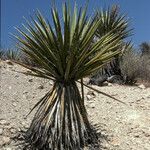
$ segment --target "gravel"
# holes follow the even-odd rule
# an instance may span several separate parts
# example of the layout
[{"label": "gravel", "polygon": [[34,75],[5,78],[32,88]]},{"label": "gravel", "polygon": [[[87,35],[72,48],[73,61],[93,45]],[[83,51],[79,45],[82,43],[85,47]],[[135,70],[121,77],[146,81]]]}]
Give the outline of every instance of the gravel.
[{"label": "gravel", "polygon": [[[138,87],[139,86],[124,86],[112,84],[108,86],[99,87],[92,84],[92,87],[102,91],[126,103],[125,105],[98,93],[91,90],[85,88],[85,103],[87,110],[89,119],[91,123],[97,130],[100,134],[100,144],[101,150],[150,150],[150,88],[147,88],[142,85]],[[15,144],[18,143],[13,138],[17,132],[25,128],[26,130],[29,126],[34,115],[35,111],[27,117],[26,116],[31,109],[38,100],[48,92],[51,87],[53,82],[48,80],[24,75],[15,71],[25,71],[27,70],[15,64],[11,64],[11,65],[6,62],[0,61],[0,73],[1,75],[0,82],[1,80],[0,89],[0,150],[21,150],[21,148]],[[91,148],[91,150],[97,150],[97,148]]]}]

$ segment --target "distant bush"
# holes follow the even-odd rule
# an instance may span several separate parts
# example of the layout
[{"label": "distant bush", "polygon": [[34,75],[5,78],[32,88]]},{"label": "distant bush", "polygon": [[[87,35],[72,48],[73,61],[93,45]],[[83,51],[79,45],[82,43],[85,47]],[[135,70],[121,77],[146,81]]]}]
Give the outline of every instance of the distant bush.
[{"label": "distant bush", "polygon": [[36,66],[37,68],[37,64],[26,55],[26,54],[22,52],[20,53],[20,57],[19,61],[22,62],[27,65],[32,66]]},{"label": "distant bush", "polygon": [[19,60],[20,54],[20,52],[16,50],[9,49],[7,50],[1,49],[0,52],[0,59],[5,60]]},{"label": "distant bush", "polygon": [[142,42],[144,43],[140,44],[140,47],[141,55],[139,68],[140,68],[139,74],[139,78],[143,79],[141,80],[149,81],[150,83],[150,43],[146,42]]},{"label": "distant bush", "polygon": [[3,59],[4,55],[5,51],[4,53],[4,50],[1,49],[0,52],[0,59]]},{"label": "distant bush", "polygon": [[9,60],[13,60],[18,61],[20,57],[20,52],[17,50],[12,50],[10,49],[6,51],[4,55],[4,59]]},{"label": "distant bush", "polygon": [[120,68],[121,70],[121,74],[123,78],[125,84],[133,84],[135,83],[137,78],[139,75],[140,67],[139,69],[140,63],[140,55],[136,53],[135,52],[132,48],[131,50],[126,51],[123,55],[119,63]]},{"label": "distant bush", "polygon": [[5,50],[1,49],[0,52],[0,59],[3,60],[11,60],[15,61],[22,62],[27,65],[32,66],[37,66],[36,63],[29,59],[29,57],[22,52],[21,52],[17,50],[11,50],[13,49]]},{"label": "distant bush", "polygon": [[[139,52],[138,52],[132,48],[128,50],[124,51],[123,55],[116,58],[109,63],[107,64],[95,74],[94,74],[90,77],[93,81],[95,79],[96,81],[102,78],[103,77],[108,77],[116,75],[121,77],[119,78],[122,79],[122,83],[132,85],[136,83],[137,81],[138,80],[146,82],[150,82],[150,47],[149,47],[145,44],[144,43],[145,48],[149,49],[149,51],[144,49],[144,48]],[[141,49],[141,46],[140,47]]]},{"label": "distant bush", "polygon": [[146,56],[144,55],[150,56],[150,43],[146,42],[142,42],[144,43],[141,43],[139,47],[140,47],[141,55],[142,56]]},{"label": "distant bush", "polygon": [[140,60],[141,60],[139,66],[139,78],[146,81],[150,81],[150,57],[145,55],[141,57]]}]

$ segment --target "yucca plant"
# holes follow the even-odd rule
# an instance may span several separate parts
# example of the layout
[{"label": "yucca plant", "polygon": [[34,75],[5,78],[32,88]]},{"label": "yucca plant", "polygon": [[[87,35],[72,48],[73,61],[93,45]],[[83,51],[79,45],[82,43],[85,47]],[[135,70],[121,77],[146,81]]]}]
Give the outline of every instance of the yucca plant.
[{"label": "yucca plant", "polygon": [[126,17],[126,15],[120,13],[119,11],[119,7],[117,5],[113,5],[112,7],[105,10],[105,9],[100,10],[96,11],[95,16],[98,21],[99,19],[101,23],[100,24],[98,28],[97,27],[96,36],[97,38],[101,38],[102,36],[106,34],[112,30],[114,31],[111,31],[115,34],[121,35],[119,36],[123,39],[124,39],[132,35],[131,34],[132,29],[129,29],[129,21]]},{"label": "yucca plant", "polygon": [[20,63],[19,64],[32,71],[32,73],[27,72],[26,74],[49,79],[54,81],[54,84],[52,88],[33,108],[39,107],[38,108],[30,127],[26,134],[26,139],[33,148],[44,150],[53,149],[62,150],[78,150],[85,146],[89,140],[94,140],[91,131],[91,126],[88,120],[86,109],[84,105],[83,88],[82,89],[82,97],[78,88],[77,83],[85,77],[96,71],[100,68],[112,58],[120,53],[117,48],[120,47],[121,41],[121,37],[115,35],[111,32],[101,37],[102,38],[93,44],[92,43],[96,31],[101,22],[95,19],[88,18],[86,15],[87,8],[81,8],[78,12],[75,4],[73,13],[66,3],[63,6],[63,21],[60,17],[55,6],[51,10],[53,26],[47,21],[44,18],[38,10],[36,14],[36,19],[32,18],[32,24],[27,20],[27,25],[23,25],[24,29],[17,28],[21,35],[22,36],[15,36],[19,41],[21,43],[19,47],[30,59],[38,65],[38,67],[33,67]]},{"label": "yucca plant", "polygon": [[[95,18],[101,22],[98,27],[95,35],[95,39],[98,40],[105,35],[111,31],[112,31],[112,33],[117,35],[123,40],[122,43],[122,44],[119,49],[123,54],[124,50],[126,50],[130,49],[132,47],[130,43],[131,42],[125,42],[125,39],[132,35],[132,29],[129,29],[129,21],[126,17],[126,15],[122,14],[119,12],[119,8],[117,5],[113,5],[112,7],[105,10],[105,9],[100,10],[96,11],[95,16]],[[102,74],[107,74],[108,76],[115,75],[121,75],[121,70],[119,64],[120,61],[118,55],[116,55],[114,59],[101,69],[103,70],[98,72],[102,72]]]}]

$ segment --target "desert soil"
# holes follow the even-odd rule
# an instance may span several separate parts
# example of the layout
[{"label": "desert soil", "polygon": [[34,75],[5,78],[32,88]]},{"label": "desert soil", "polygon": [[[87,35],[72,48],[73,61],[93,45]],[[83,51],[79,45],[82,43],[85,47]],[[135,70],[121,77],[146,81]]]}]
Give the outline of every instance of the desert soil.
[{"label": "desert soil", "polygon": [[[105,150],[150,150],[150,88],[146,88],[143,86],[127,86],[115,85],[109,84],[109,85],[100,87],[92,85],[93,87],[110,95],[126,103],[125,105],[110,98],[93,91],[89,89],[85,89],[85,103],[87,110],[89,119],[92,125],[95,126],[100,134],[99,141],[100,139],[100,148],[98,149]],[[13,138],[21,129],[27,129],[34,115],[35,111],[30,115],[26,119],[26,116],[31,109],[37,101],[49,91],[52,86],[53,82],[47,80],[29,76],[16,72],[17,71],[25,71],[27,70],[15,64],[11,65],[5,62],[1,61],[0,64],[0,129],[0,150],[21,150],[22,148],[20,144]],[[98,148],[93,148],[91,149],[95,150]]]}]

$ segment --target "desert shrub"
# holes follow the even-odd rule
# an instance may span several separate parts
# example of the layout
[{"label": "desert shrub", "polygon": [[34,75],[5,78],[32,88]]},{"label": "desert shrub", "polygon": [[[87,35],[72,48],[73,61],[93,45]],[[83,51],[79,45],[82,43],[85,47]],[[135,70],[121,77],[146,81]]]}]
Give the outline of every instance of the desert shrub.
[{"label": "desert shrub", "polygon": [[28,57],[25,53],[21,51],[20,54],[19,62],[20,60],[20,62],[30,66],[38,67],[37,63],[36,63]]},{"label": "desert shrub", "polygon": [[140,58],[139,69],[139,78],[146,81],[150,81],[150,57],[148,55],[144,55]]},{"label": "desert shrub", "polygon": [[5,53],[4,50],[1,49],[0,52],[0,59],[3,59]]},{"label": "desert shrub", "polygon": [[16,49],[15,50],[9,49],[10,50],[5,50],[1,49],[0,52],[0,59],[5,60],[11,60],[21,62],[27,65],[32,66],[37,66],[37,64],[32,60],[23,52]]},{"label": "desert shrub", "polygon": [[141,56],[147,55],[150,56],[150,43],[146,42],[142,42],[139,47],[141,52]]},{"label": "desert shrub", "polygon": [[141,80],[150,81],[150,43],[146,42],[142,42],[139,47],[141,54],[139,68],[139,77]]},{"label": "desert shrub", "polygon": [[143,80],[146,81],[150,81],[150,55],[146,54],[142,52],[141,54],[136,52],[137,51],[132,49],[130,50],[125,52],[120,62],[121,73],[123,77],[126,84],[131,84],[135,83],[137,79]]},{"label": "desert shrub", "polygon": [[121,71],[121,75],[122,73],[123,79],[125,84],[133,84],[135,83],[137,78],[139,75],[140,58],[140,55],[136,53],[133,49],[131,49],[125,52],[120,60],[119,64]]},{"label": "desert shrub", "polygon": [[6,50],[3,57],[4,60],[13,60],[18,61],[20,58],[20,52],[18,50],[14,50],[11,49],[7,50]]},{"label": "desert shrub", "polygon": [[126,50],[121,56],[114,58],[111,62],[111,63],[106,64],[106,65],[94,74],[92,74],[90,78],[93,80],[93,79],[97,80],[102,78],[103,80],[103,77],[107,77],[115,75],[119,75],[123,81],[124,84],[128,84],[133,85],[137,80],[138,79],[145,81],[150,81],[150,56],[148,55],[143,55],[143,53],[138,53],[137,50],[135,50],[133,48]]}]

